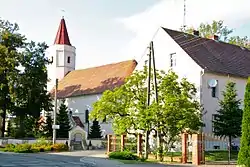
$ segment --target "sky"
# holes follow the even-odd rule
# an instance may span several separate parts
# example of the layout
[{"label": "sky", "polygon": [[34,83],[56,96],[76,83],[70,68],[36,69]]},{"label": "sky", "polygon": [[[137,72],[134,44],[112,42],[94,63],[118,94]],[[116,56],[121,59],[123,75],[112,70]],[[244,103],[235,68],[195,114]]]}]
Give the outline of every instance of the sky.
[{"label": "sky", "polygon": [[[52,45],[54,41],[61,17],[65,18],[71,43],[76,47],[76,68],[80,69],[131,59],[135,59],[139,61],[147,45],[152,38],[158,27],[162,26],[173,29],[178,29],[183,23],[183,0],[70,0],[21,0],[1,0],[0,11],[0,18],[8,21],[15,22],[19,25],[21,33],[25,34],[28,39],[38,42],[45,41],[48,45]],[[187,11],[186,14],[186,25],[196,27],[202,22],[210,22],[213,20],[223,20],[228,27],[235,29],[234,35],[246,36],[250,36],[250,14],[249,10],[250,0],[186,0]]]}]

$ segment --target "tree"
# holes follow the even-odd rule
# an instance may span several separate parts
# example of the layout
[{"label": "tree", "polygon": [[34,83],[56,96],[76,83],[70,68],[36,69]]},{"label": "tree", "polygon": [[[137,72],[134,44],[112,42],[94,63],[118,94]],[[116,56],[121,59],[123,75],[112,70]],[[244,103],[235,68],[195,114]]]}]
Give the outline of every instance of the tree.
[{"label": "tree", "polygon": [[241,104],[240,100],[237,99],[237,92],[235,87],[236,83],[229,81],[226,86],[226,90],[222,92],[223,96],[223,100],[220,100],[219,103],[220,108],[214,116],[213,124],[214,128],[214,134],[221,137],[225,138],[226,136],[229,140],[229,163],[230,161],[230,157],[232,138],[236,138],[241,136],[241,129],[242,115],[242,111],[240,108],[240,104]]},{"label": "tree", "polygon": [[57,114],[57,125],[60,125],[60,129],[57,130],[57,137],[62,138],[68,138],[68,133],[71,128],[70,126],[70,122],[68,113],[68,109],[66,105],[65,104],[65,100],[63,99],[61,104],[59,108],[59,112]]},{"label": "tree", "polygon": [[[51,110],[52,105],[50,97],[47,91],[47,71],[46,66],[48,62],[47,58],[45,58],[45,51],[48,46],[44,43],[40,43],[36,44],[36,43],[32,41],[26,45],[25,49],[22,53],[20,60],[20,64],[24,69],[23,71],[19,71],[18,75],[15,80],[12,80],[12,84],[16,85],[15,89],[12,91],[14,95],[13,94],[12,98],[16,105],[14,107],[13,114],[21,118],[20,127],[20,134],[25,134],[24,124],[23,120],[26,118],[33,119],[33,124],[37,124],[33,127],[37,129],[34,135],[41,135],[36,133],[39,128],[38,122],[40,118],[40,113],[44,110],[46,111]],[[25,137],[21,135],[20,137]]]},{"label": "tree", "polygon": [[250,137],[249,133],[250,129],[250,78],[249,76],[247,83],[245,91],[244,100],[244,106],[242,124],[242,134],[240,144],[240,150],[238,156],[238,162],[236,162],[240,165],[244,165],[247,167],[249,167],[250,165]]},{"label": "tree", "polygon": [[13,24],[7,21],[0,20],[0,58],[1,56],[0,65],[0,76],[1,80],[0,87],[0,113],[3,121],[2,126],[2,136],[4,135],[5,127],[5,120],[7,112],[12,114],[21,119],[15,119],[20,121],[17,126],[19,133],[20,137],[24,137],[26,133],[25,132],[25,125],[23,120],[28,119],[34,118],[34,124],[36,124],[39,119],[41,110],[47,110],[51,105],[51,101],[47,92],[47,71],[46,66],[49,62],[45,56],[45,50],[48,46],[44,43],[27,42],[25,36],[19,33],[18,34],[19,28],[17,24]]},{"label": "tree", "polygon": [[1,20],[0,18],[0,72],[0,76],[1,80],[0,87],[0,108],[2,120],[2,131],[1,129],[2,134],[0,135],[4,136],[5,130],[5,126],[7,111],[11,110],[13,105],[13,103],[11,100],[12,92],[11,94],[10,89],[13,89],[15,85],[12,85],[10,82],[14,80],[19,70],[16,68],[19,66],[18,59],[19,61],[21,55],[19,50],[23,48],[25,45],[25,37],[19,33],[18,32],[19,28],[17,24],[13,24],[7,21]]},{"label": "tree", "polygon": [[[104,92],[100,100],[94,103],[92,112],[90,114],[90,119],[96,119],[101,121],[105,118],[108,120],[112,120],[113,125],[112,126],[116,134],[128,133],[133,134],[139,133],[138,130],[145,132],[148,131],[163,131],[160,135],[172,141],[182,132],[187,129],[198,131],[201,125],[200,114],[200,107],[198,102],[193,98],[196,91],[195,86],[184,79],[180,82],[178,82],[178,77],[174,72],[170,71],[167,73],[157,71],[157,75],[159,99],[159,103],[156,103],[153,98],[150,106],[147,106],[147,87],[148,69],[146,65],[143,70],[134,72],[130,77],[128,77],[124,85],[113,90],[109,90]],[[151,91],[151,96],[154,97],[154,91]],[[152,90],[155,89],[152,84]]]},{"label": "tree", "polygon": [[101,126],[100,126],[98,121],[96,120],[94,120],[92,125],[90,129],[89,138],[93,139],[94,138],[100,138],[98,139],[102,138],[102,135]]},{"label": "tree", "polygon": [[46,111],[45,118],[45,120],[43,128],[43,133],[44,137],[51,138],[52,138],[53,133],[53,129],[52,127],[53,123],[51,115],[51,111]]},{"label": "tree", "polygon": [[[201,36],[207,38],[211,37],[213,35],[218,35],[219,39],[225,42],[229,42],[228,43],[240,46],[250,49],[250,42],[249,44],[250,39],[246,36],[242,38],[243,37],[237,36],[231,36],[233,32],[233,29],[231,29],[224,25],[224,21],[221,20],[217,21],[213,20],[213,21],[211,24],[207,23],[201,23],[198,28],[198,32],[199,31]],[[190,35],[193,31],[193,28],[189,27],[185,32],[190,33]]]}]

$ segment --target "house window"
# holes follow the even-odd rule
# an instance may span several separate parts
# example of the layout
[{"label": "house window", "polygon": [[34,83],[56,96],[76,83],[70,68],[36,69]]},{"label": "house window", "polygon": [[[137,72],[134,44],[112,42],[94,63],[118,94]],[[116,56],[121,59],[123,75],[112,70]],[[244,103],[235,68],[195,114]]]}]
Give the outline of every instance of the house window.
[{"label": "house window", "polygon": [[216,95],[216,87],[212,87],[212,97],[214,97],[215,99]]},{"label": "house window", "polygon": [[215,87],[211,87],[211,95],[214,99],[215,98],[218,96],[218,80],[215,81],[217,81],[217,85]]},{"label": "house window", "polygon": [[70,63],[70,57],[67,57],[67,63]]},{"label": "house window", "polygon": [[85,122],[88,123],[89,121],[89,110],[86,110],[85,113]]},{"label": "house window", "polygon": [[176,61],[175,54],[177,53],[171,53],[170,56],[170,67],[172,67],[176,66]]}]

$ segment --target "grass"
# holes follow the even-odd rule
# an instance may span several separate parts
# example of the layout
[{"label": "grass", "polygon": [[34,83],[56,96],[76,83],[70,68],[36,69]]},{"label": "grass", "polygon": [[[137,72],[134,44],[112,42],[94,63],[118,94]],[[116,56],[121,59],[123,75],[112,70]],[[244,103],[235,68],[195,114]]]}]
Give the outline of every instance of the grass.
[{"label": "grass", "polygon": [[[205,153],[205,157],[206,161],[228,161],[228,151],[209,151]],[[237,160],[238,156],[238,151],[232,151],[231,154],[231,160]]]},{"label": "grass", "polygon": [[115,159],[124,164],[145,164],[152,163],[156,163],[159,161],[155,160],[150,160],[150,159],[145,161],[135,160],[123,160]]}]

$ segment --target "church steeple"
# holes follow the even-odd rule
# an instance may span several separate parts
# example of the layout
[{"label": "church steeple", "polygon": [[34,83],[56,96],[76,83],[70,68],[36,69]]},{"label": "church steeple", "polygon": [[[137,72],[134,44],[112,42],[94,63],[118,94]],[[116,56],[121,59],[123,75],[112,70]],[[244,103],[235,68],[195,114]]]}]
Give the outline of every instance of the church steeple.
[{"label": "church steeple", "polygon": [[54,44],[67,45],[71,46],[71,45],[68,34],[66,24],[64,18],[65,17],[62,17],[57,33],[54,43]]}]

